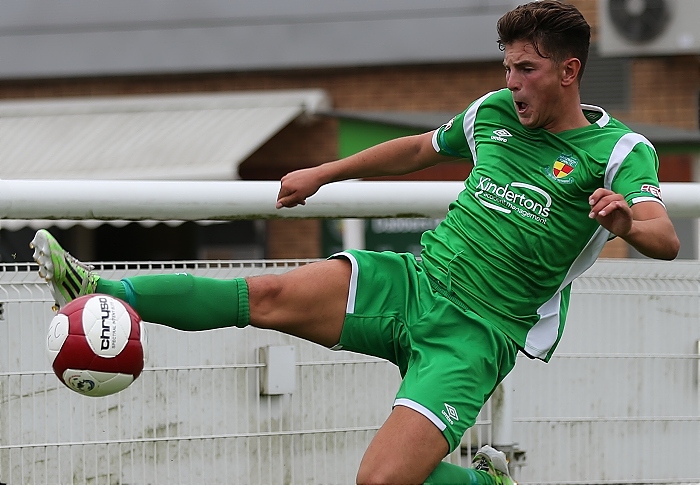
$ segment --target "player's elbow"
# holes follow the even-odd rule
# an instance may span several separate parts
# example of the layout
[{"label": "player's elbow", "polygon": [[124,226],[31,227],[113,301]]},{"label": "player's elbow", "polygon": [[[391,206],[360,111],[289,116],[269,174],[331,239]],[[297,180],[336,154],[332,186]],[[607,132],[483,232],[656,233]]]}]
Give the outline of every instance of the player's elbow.
[{"label": "player's elbow", "polygon": [[675,233],[674,233],[666,245],[666,256],[659,259],[671,260],[675,259],[678,255],[680,250],[681,244],[679,239]]},{"label": "player's elbow", "polygon": [[681,244],[675,232],[667,236],[661,240],[657,240],[657,243],[653,247],[646,250],[640,250],[640,252],[646,256],[656,259],[663,260],[674,260],[679,254]]},{"label": "player's elbow", "polygon": [[631,230],[626,240],[641,253],[648,257],[663,260],[674,260],[678,255],[680,250],[681,244],[671,220],[664,213],[662,216],[639,220],[634,223],[634,230]]}]

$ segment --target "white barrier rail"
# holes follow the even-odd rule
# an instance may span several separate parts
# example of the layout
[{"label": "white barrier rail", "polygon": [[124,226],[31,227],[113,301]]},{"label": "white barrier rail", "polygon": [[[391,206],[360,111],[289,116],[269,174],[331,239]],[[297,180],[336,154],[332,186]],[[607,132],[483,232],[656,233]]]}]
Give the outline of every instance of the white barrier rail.
[{"label": "white barrier rail", "polygon": [[[382,182],[360,181],[339,182],[322,187],[317,194],[309,198],[306,205],[291,209],[275,209],[275,202],[280,182],[236,181],[172,181],[0,180],[0,219],[60,219],[83,220],[87,219],[108,220],[219,220],[285,218],[443,217],[449,205],[463,188],[463,182]],[[700,183],[663,183],[661,187],[669,214],[673,217],[700,218]]]}]

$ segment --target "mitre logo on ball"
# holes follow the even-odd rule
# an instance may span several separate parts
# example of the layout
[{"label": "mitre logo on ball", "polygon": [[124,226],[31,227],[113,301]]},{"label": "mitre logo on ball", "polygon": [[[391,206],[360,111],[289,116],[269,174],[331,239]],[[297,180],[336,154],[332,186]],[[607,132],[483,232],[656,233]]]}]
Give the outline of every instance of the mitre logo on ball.
[{"label": "mitre logo on ball", "polygon": [[55,373],[66,386],[78,393],[90,396],[105,396],[125,389],[141,374],[146,358],[146,338],[143,323],[137,313],[125,302],[112,296],[100,294],[93,294],[80,297],[68,303],[54,316],[49,327],[47,342],[48,355]]}]

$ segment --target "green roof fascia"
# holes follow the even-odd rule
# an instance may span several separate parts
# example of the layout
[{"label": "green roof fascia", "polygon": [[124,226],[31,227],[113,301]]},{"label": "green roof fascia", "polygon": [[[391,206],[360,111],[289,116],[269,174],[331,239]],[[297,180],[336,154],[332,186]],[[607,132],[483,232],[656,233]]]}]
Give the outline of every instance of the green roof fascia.
[{"label": "green roof fascia", "polygon": [[422,133],[420,129],[377,122],[343,118],[339,118],[339,131],[338,144],[339,154],[341,158],[348,156],[380,143],[397,138]]}]

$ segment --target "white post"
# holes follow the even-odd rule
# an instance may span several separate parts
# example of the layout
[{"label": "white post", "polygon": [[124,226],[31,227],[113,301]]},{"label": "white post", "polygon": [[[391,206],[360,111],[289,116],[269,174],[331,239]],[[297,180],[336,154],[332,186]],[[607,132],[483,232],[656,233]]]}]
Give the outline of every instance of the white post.
[{"label": "white post", "polygon": [[513,428],[513,399],[514,391],[510,376],[507,376],[500,384],[492,396],[492,437],[493,445],[497,448],[510,451],[513,447],[514,443]]},{"label": "white post", "polygon": [[[700,259],[700,215],[693,220],[695,241],[695,259]],[[693,182],[700,182],[700,153],[696,153],[691,168],[691,174]]]},{"label": "white post", "polygon": [[365,223],[364,219],[350,218],[342,220],[342,237],[343,249],[365,249]]}]

